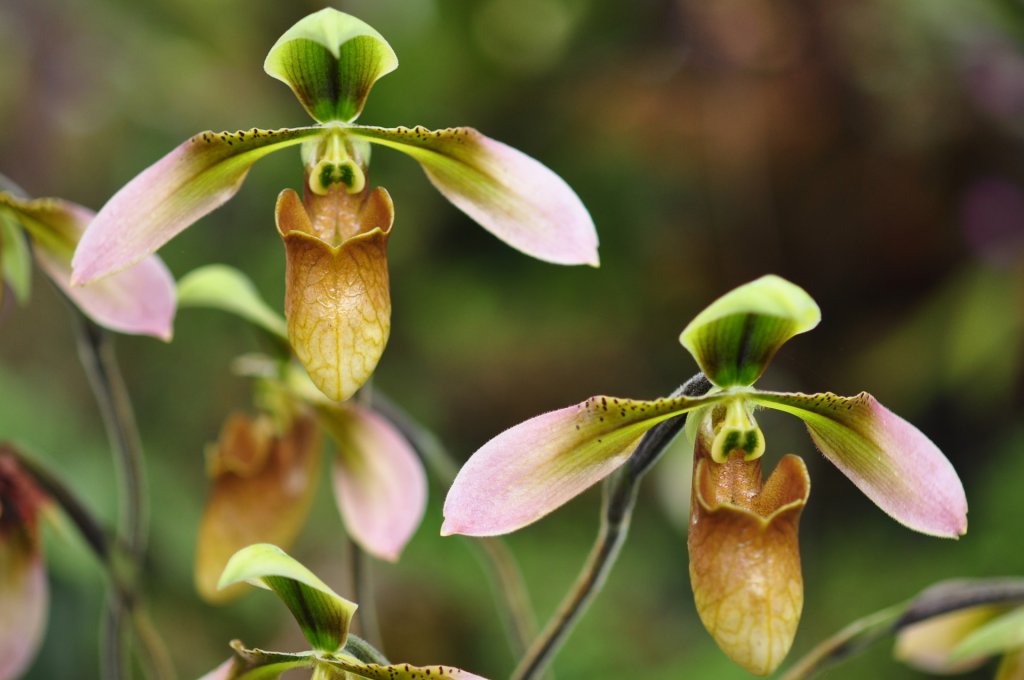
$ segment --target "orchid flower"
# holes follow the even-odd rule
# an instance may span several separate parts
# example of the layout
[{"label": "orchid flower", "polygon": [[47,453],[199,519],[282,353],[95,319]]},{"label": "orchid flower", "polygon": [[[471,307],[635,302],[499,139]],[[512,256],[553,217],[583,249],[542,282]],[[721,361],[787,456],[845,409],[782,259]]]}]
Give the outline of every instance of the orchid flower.
[{"label": "orchid flower", "polygon": [[70,286],[72,253],[83,231],[95,215],[83,206],[56,198],[25,199],[11,191],[0,190],[0,299],[6,284],[13,290],[18,301],[24,303],[28,298],[30,281],[29,251],[48,277],[66,294],[83,313],[98,324],[117,332],[150,335],[170,341],[175,310],[174,281],[164,264],[155,256],[147,257],[131,268],[107,279],[85,287]]},{"label": "orchid flower", "polygon": [[12,680],[21,676],[35,656],[43,637],[47,615],[49,594],[42,554],[42,543],[38,528],[38,516],[49,500],[32,479],[20,466],[6,445],[0,445],[0,602],[4,603],[0,611],[0,680]]},{"label": "orchid flower", "polygon": [[371,143],[398,149],[418,161],[435,187],[458,208],[506,243],[533,257],[560,264],[598,264],[597,239],[592,220],[576,194],[555,173],[527,155],[465,127],[437,130],[377,127],[354,124],[375,81],[398,67],[397,57],[383,37],[364,22],[328,7],[299,21],[275,43],[264,63],[265,72],[287,84],[317,124],[298,128],[198,133],[129,182],[103,207],[84,236],[73,260],[73,283],[81,285],[123,269],[161,247],[181,231],[233,197],[255,161],[278,149],[301,144],[306,177],[304,202],[293,190],[282,192],[277,205],[277,226],[286,246],[288,262],[286,304],[289,338],[317,386],[333,399],[342,400],[354,393],[376,366],[388,336],[390,309],[385,251],[393,216],[392,202],[384,189],[371,190],[366,179]]},{"label": "orchid flower", "polygon": [[[416,452],[394,426],[379,413],[352,400],[340,403],[326,398],[293,361],[276,362],[265,357],[248,356],[240,365],[241,372],[257,379],[257,393],[260,412],[255,418],[235,413],[225,423],[218,443],[208,449],[207,462],[212,485],[198,535],[195,576],[198,592],[209,602],[223,602],[240,593],[238,589],[217,589],[218,578],[233,553],[253,543],[271,543],[287,547],[293,542],[306,520],[318,484],[324,432],[335,442],[336,454],[331,466],[331,478],[336,504],[348,534],[366,553],[394,563],[417,529],[426,510],[427,478]],[[285,322],[259,298],[253,286],[239,271],[222,265],[209,265],[187,275],[178,283],[181,306],[205,306],[231,310],[284,341]]]},{"label": "orchid flower", "polygon": [[245,648],[239,641],[231,643],[236,655],[205,676],[201,680],[253,680],[276,677],[289,669],[313,669],[313,678],[367,678],[371,680],[483,680],[480,676],[448,666],[415,667],[408,664],[390,664],[365,643],[349,635],[349,627],[358,605],[341,597],[309,570],[274,545],[256,544],[239,551],[228,562],[220,581],[223,587],[244,583],[273,591],[290,610],[312,649],[306,652],[284,653]]},{"label": "orchid flower", "polygon": [[753,387],[779,348],[791,338],[818,325],[820,309],[803,289],[771,274],[733,290],[702,311],[682,332],[680,339],[714,387],[706,394],[645,401],[602,396],[533,418],[498,435],[476,452],[460,471],[445,501],[442,534],[495,535],[514,531],[545,516],[615,470],[627,460],[645,433],[662,421],[696,410],[686,424],[695,444],[693,487],[689,541],[691,579],[698,611],[706,627],[726,653],[753,673],[767,674],[781,662],[794,637],[803,599],[797,536],[798,519],[810,492],[805,464],[796,456],[785,456],[765,483],[759,469],[766,442],[753,413],[760,407],[780,410],[802,418],[817,448],[886,513],[912,530],[935,536],[956,537],[966,532],[967,505],[961,482],[945,456],[925,435],[863,392],[855,397],[763,391]]}]

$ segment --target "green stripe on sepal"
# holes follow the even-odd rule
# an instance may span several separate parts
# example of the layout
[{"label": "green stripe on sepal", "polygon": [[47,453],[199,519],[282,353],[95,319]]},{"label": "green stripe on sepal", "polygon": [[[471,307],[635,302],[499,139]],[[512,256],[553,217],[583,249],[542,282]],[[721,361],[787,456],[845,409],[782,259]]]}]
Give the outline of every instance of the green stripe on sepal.
[{"label": "green stripe on sepal", "polygon": [[264,68],[269,75],[288,84],[311,116],[319,122],[338,120],[345,122],[353,121],[361,113],[367,96],[376,80],[394,70],[398,64],[397,56],[384,38],[370,26],[351,16],[330,8],[326,8],[299,21],[276,42],[265,59]]},{"label": "green stripe on sepal", "polygon": [[697,316],[681,333],[680,342],[694,357],[710,382],[722,387],[751,385],[760,377],[778,349],[792,337],[816,327],[820,320],[820,311],[816,303],[803,289],[775,275],[767,275],[731,291],[714,302]]},{"label": "green stripe on sepal", "polygon": [[306,638],[316,651],[332,653],[343,647],[346,641],[351,620],[357,608],[356,604],[341,597],[310,571],[279,548],[269,544],[255,544],[238,551],[229,561],[221,577],[218,587],[223,588],[242,581],[274,591],[292,613]]}]

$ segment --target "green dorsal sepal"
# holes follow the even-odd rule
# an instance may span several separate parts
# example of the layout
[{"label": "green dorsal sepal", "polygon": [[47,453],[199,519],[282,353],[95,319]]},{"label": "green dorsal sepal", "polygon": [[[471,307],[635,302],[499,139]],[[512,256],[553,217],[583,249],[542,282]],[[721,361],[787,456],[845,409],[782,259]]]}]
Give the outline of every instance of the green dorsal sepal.
[{"label": "green dorsal sepal", "polygon": [[680,342],[694,357],[709,380],[719,387],[749,386],[759,378],[778,349],[792,337],[816,327],[820,320],[820,310],[812,298],[801,288],[775,275],[767,275],[733,290],[714,302],[694,319],[681,333]]},{"label": "green dorsal sepal", "polygon": [[289,609],[315,651],[330,653],[340,650],[346,644],[350,622],[358,606],[336,594],[333,590],[306,568],[277,547],[269,544],[254,544],[240,550],[227,563],[219,583],[220,589],[243,581],[255,586],[272,590]]},{"label": "green dorsal sepal", "polygon": [[376,80],[394,70],[398,64],[396,55],[385,39],[374,29],[360,20],[331,8],[326,8],[299,21],[276,42],[266,58],[264,69],[270,75],[288,84],[311,116],[319,122],[338,121],[349,122],[357,118],[362,110],[367,96]]}]

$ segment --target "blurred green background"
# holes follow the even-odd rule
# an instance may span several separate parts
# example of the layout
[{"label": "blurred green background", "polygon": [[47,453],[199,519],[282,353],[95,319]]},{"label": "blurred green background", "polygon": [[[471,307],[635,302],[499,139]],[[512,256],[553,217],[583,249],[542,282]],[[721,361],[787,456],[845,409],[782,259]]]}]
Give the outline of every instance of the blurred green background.
[{"label": "blurred green background", "polygon": [[[970,533],[957,543],[914,535],[886,517],[819,455],[796,420],[765,414],[769,462],[788,451],[807,457],[815,486],[801,528],[807,602],[791,660],[851,620],[903,599],[938,579],[1024,574],[1024,425],[1021,421],[1024,272],[1024,6],[1017,0],[646,0],[353,0],[329,3],[372,24],[393,44],[402,66],[378,83],[360,120],[378,125],[473,126],[542,160],[567,180],[590,208],[601,236],[602,268],[564,268],[531,260],[503,245],[441,199],[411,159],[376,150],[370,180],[390,190],[397,210],[390,248],[394,330],[376,384],[437,431],[459,459],[514,422],[601,393],[645,398],[665,394],[697,370],[676,337],[695,312],[733,286],[772,271],[803,285],[823,308],[822,326],[785,347],[761,386],[852,394],[865,389],[929,434],[958,467],[971,503]],[[34,195],[58,195],[96,208],[136,173],[196,131],[307,124],[307,117],[286,87],[262,74],[262,59],[279,34],[322,3],[237,0],[6,0],[0,6],[0,169]],[[234,356],[260,348],[260,337],[238,320],[216,312],[181,310],[172,344],[126,336],[117,342],[145,440],[153,495],[152,542],[147,584],[156,617],[184,678],[196,677],[226,658],[232,637],[263,648],[301,648],[301,639],[283,607],[263,592],[221,609],[202,604],[191,585],[195,533],[206,491],[202,451],[231,410],[251,408],[251,385],[228,369]],[[685,537],[689,460],[681,448],[660,464],[644,488],[627,547],[604,592],[555,662],[557,677],[566,678],[742,678],[699,626],[689,591]],[[76,356],[69,315],[51,287],[38,275],[30,307],[2,309],[0,324],[0,438],[16,441],[59,470],[103,517],[114,518],[114,484],[102,426]],[[444,489],[433,485],[427,518],[399,564],[374,566],[386,651],[394,660],[458,665],[488,677],[505,677],[513,665],[482,573],[462,538],[438,539]],[[297,151],[259,162],[237,197],[160,251],[176,276],[213,261],[244,269],[275,306],[282,301],[284,261],[271,214],[278,191],[302,184]],[[104,578],[72,529],[47,532],[53,598],[48,637],[29,678],[93,678]],[[540,616],[546,618],[574,577],[596,532],[599,494],[595,490],[507,541],[520,556]],[[294,554],[345,594],[345,540],[325,484]],[[923,677],[891,661],[888,643],[825,674],[835,679]]]}]

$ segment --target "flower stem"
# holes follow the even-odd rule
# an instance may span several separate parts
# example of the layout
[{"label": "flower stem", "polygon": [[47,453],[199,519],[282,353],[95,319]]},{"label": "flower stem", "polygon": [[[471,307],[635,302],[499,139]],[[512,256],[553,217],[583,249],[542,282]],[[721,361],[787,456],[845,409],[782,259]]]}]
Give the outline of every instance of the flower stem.
[{"label": "flower stem", "polygon": [[114,461],[121,490],[118,527],[118,535],[131,557],[137,562],[145,552],[148,509],[146,493],[144,463],[141,444],[129,396],[118,366],[112,340],[107,332],[80,314],[76,314],[80,360],[86,372],[114,452]]},{"label": "flower stem", "polygon": [[[627,463],[604,482],[601,523],[597,539],[574,585],[537,639],[532,644],[512,676],[513,680],[531,680],[540,676],[554,657],[605,582],[626,539],[640,481],[685,424],[686,414],[662,422],[648,431]],[[697,374],[672,394],[672,396],[697,396],[705,394],[712,386],[702,374]]]},{"label": "flower stem", "polygon": [[137,590],[137,582],[147,545],[148,502],[142,446],[130,398],[118,365],[111,335],[84,316],[73,305],[80,360],[86,373],[113,450],[113,460],[120,490],[116,550],[97,553],[103,561],[111,578],[113,589],[104,618],[103,667],[104,677],[119,680],[133,677],[130,644],[137,640],[147,677],[165,679],[174,677],[174,671],[164,645],[143,608]]},{"label": "flower stem", "polygon": [[357,543],[350,538],[348,544],[352,590],[355,602],[359,605],[359,617],[355,620],[364,639],[375,647],[380,648],[383,641],[376,604],[376,599],[369,556]]},{"label": "flower stem", "polygon": [[[517,561],[505,542],[499,538],[484,538],[467,541],[485,572],[491,585],[510,647],[514,655],[518,656],[524,653],[530,641],[536,634],[536,620],[522,574]],[[449,487],[458,472],[458,465],[437,437],[429,430],[417,422],[393,401],[378,390],[374,395],[374,408],[394,424],[412,445],[433,475]]]}]

